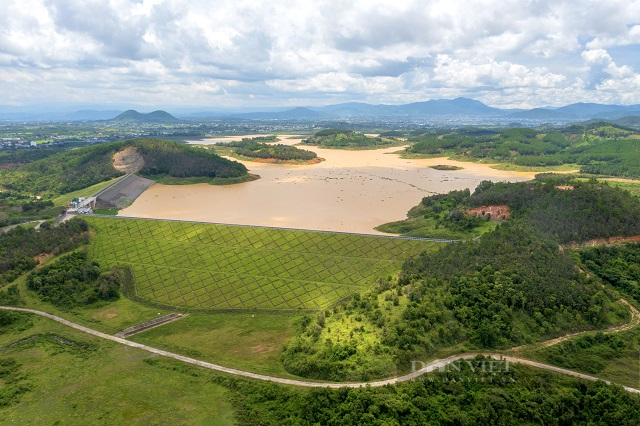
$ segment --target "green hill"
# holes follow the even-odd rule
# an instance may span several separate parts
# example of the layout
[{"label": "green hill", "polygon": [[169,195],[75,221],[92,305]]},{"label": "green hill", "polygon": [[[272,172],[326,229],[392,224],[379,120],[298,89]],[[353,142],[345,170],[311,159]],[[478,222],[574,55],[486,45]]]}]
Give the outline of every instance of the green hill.
[{"label": "green hill", "polygon": [[355,131],[338,129],[326,129],[317,132],[315,135],[303,141],[303,144],[315,145],[328,148],[357,149],[373,149],[392,146],[396,146],[400,144],[396,139],[388,137],[371,137]]},{"label": "green hill", "polygon": [[314,152],[283,144],[262,143],[263,138],[244,138],[240,141],[228,142],[220,142],[216,144],[215,151],[227,155],[242,157],[253,159],[274,160],[284,162],[309,162],[317,158],[317,154]]},{"label": "green hill", "polygon": [[[592,330],[629,320],[629,309],[616,301],[620,298],[617,290],[622,289],[633,295],[640,294],[631,274],[623,283],[608,286],[588,273],[569,249],[561,249],[558,243],[640,234],[640,200],[621,190],[596,181],[571,181],[555,176],[542,176],[534,182],[500,183],[483,182],[472,195],[465,191],[454,191],[445,196],[426,197],[421,206],[452,214],[461,206],[475,207],[498,204],[508,205],[512,218],[474,241],[444,245],[440,250],[422,253],[405,261],[399,279],[382,279],[369,291],[354,295],[352,300],[301,323],[298,335],[287,344],[281,360],[289,372],[306,377],[340,380],[351,380],[388,376],[400,366],[408,367],[409,360],[429,358],[455,350],[473,351],[484,348],[504,349],[551,338],[571,331]],[[620,263],[610,262],[619,269]]]},{"label": "green hill", "polygon": [[415,143],[406,149],[408,154],[440,155],[507,163],[527,167],[554,167],[562,165],[573,165],[584,173],[630,177],[640,177],[640,133],[630,128],[608,122],[596,121],[570,125],[564,128],[547,131],[519,128],[508,129],[496,135],[487,134],[475,135],[459,131],[430,132],[411,137],[409,141]]},{"label": "green hill", "polygon": [[[188,178],[206,181],[219,180],[231,182],[249,177],[245,165],[223,158],[209,150],[157,139],[136,139],[81,148],[60,153],[12,169],[0,170],[0,180],[4,189],[0,193],[0,211],[9,216],[15,216],[20,213],[20,209],[31,214],[42,213],[45,206],[39,206],[60,195],[82,189],[114,178],[125,174],[113,168],[113,156],[128,147],[134,147],[143,158],[145,164],[138,173],[154,179],[181,180]],[[27,208],[35,203],[34,208]],[[35,196],[42,197],[36,201]]]}]

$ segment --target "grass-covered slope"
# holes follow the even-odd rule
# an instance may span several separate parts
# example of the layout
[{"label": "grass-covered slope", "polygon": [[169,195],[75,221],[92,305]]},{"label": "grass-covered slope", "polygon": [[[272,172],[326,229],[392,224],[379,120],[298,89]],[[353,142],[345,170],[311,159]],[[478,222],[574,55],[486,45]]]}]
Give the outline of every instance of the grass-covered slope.
[{"label": "grass-covered slope", "polygon": [[163,305],[201,309],[274,309],[278,310],[323,309],[355,292],[366,290],[381,277],[398,271],[403,260],[422,251],[436,248],[438,244],[426,241],[318,232],[148,220],[98,218],[88,217],[95,234],[91,247],[92,258],[106,265],[130,264],[135,273],[135,291],[138,298]]},{"label": "grass-covered slope", "polygon": [[371,137],[355,131],[338,129],[326,129],[317,132],[315,135],[303,141],[303,144],[315,145],[328,148],[359,149],[374,149],[399,145],[402,143],[392,137]]},{"label": "grass-covered slope", "polygon": [[159,358],[147,352],[100,339],[36,316],[2,311],[0,315],[0,381],[0,423],[21,425],[54,424],[66,425],[71,424],[95,425],[116,424],[171,424],[176,425],[199,424],[234,424],[234,412],[230,390],[213,382],[211,376],[195,368],[189,369],[178,363],[171,364],[171,368],[157,368]]}]

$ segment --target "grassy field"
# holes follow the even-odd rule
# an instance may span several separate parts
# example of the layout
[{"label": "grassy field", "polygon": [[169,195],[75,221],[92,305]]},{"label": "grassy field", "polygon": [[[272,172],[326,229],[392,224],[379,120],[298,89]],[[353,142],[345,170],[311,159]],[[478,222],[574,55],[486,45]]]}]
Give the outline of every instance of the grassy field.
[{"label": "grassy field", "polygon": [[287,314],[258,313],[254,314],[242,313],[202,313],[196,312],[176,321],[131,336],[130,340],[222,365],[263,374],[285,377],[295,377],[286,371],[278,359],[285,344],[294,333],[295,323],[299,316]]},{"label": "grassy field", "polygon": [[57,206],[65,206],[70,204],[73,198],[84,197],[88,197],[103,189],[114,182],[120,178],[115,178],[110,180],[109,180],[90,186],[86,188],[69,193],[61,195],[53,199],[54,205]]},{"label": "grassy field", "polygon": [[628,191],[633,195],[640,196],[640,181],[623,180],[607,179],[603,179],[611,186],[620,188]]},{"label": "grassy field", "polygon": [[[3,327],[0,331],[0,347],[7,348],[0,353],[0,363],[18,362],[11,374],[15,379],[9,384],[4,383],[7,378],[7,368],[3,370],[3,402],[9,403],[0,407],[0,423],[21,425],[34,424],[72,424],[95,425],[113,424],[146,425],[170,424],[175,425],[205,424],[210,425],[234,425],[234,412],[230,400],[230,392],[222,386],[212,382],[210,376],[197,369],[189,369],[186,375],[181,369],[159,368],[154,365],[159,358],[146,352],[98,339],[45,319],[24,314],[26,324],[10,329]],[[10,398],[6,396],[16,388],[23,389]]]},{"label": "grassy field", "polygon": [[276,310],[323,309],[352,294],[368,288],[379,278],[396,272],[405,258],[423,251],[436,249],[439,244],[426,241],[369,236],[211,224],[131,219],[116,219],[91,217],[87,219],[95,233],[90,250],[92,258],[105,265],[128,264],[132,266],[136,279],[136,295],[143,300],[167,306],[202,309],[271,309]]},{"label": "grassy field", "polygon": [[[285,371],[278,359],[284,345],[294,332],[296,322],[301,316],[287,313],[266,313],[220,312],[214,314],[206,312],[193,312],[181,319],[135,335],[129,339],[156,347],[226,366],[239,368],[259,373],[287,377],[291,375]],[[25,275],[16,281],[25,307],[52,313],[91,328],[110,334],[114,334],[124,329],[172,312],[182,311],[157,308],[123,297],[115,301],[102,302],[69,310],[63,310],[40,300],[31,292],[26,289]]]},{"label": "grassy field", "polygon": [[430,217],[417,216],[411,217],[404,220],[383,224],[375,228],[378,231],[415,237],[427,237],[447,239],[462,240],[474,239],[485,233],[493,230],[498,226],[498,222],[488,221],[473,229],[464,231],[455,231],[444,227],[438,223],[438,220]]}]

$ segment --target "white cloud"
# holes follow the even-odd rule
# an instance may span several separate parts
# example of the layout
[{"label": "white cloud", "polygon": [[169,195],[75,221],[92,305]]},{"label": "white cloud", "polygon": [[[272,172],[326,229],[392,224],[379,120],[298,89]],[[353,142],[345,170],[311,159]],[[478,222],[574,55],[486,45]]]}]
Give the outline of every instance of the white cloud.
[{"label": "white cloud", "polygon": [[[336,99],[378,102],[402,102],[464,95],[498,105],[534,105],[560,104],[580,99],[640,103],[640,92],[627,89],[637,83],[638,70],[624,59],[640,52],[640,2],[622,0],[573,2],[568,0],[504,1],[476,0],[274,0],[266,3],[249,0],[143,0],[5,0],[0,18],[0,68],[3,103],[37,102],[43,99],[94,101],[101,98],[122,102],[199,104],[248,103],[258,99],[264,103],[327,103]],[[613,55],[613,48],[626,48],[627,56]]]}]

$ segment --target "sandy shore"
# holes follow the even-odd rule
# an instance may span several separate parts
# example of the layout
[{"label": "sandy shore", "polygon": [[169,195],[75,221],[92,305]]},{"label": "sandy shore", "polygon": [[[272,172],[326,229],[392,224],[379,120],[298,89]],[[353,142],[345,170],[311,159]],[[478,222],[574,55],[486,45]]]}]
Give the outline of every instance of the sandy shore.
[{"label": "sandy shore", "polygon": [[[251,172],[262,176],[260,180],[229,186],[215,186],[204,184],[177,186],[155,184],[144,193],[129,207],[119,213],[125,216],[194,220],[200,221],[369,233],[377,233],[373,228],[383,223],[403,219],[410,208],[419,203],[423,196],[467,188],[473,190],[482,180],[505,181],[519,181],[532,179],[536,173],[494,170],[485,164],[460,162],[444,158],[422,159],[403,159],[392,153],[400,149],[395,147],[378,150],[355,151],[323,149],[305,146],[327,160],[318,164],[308,165],[289,165],[251,162],[243,162]],[[440,171],[427,167],[439,164],[456,165],[465,169],[455,171]],[[280,143],[297,144],[301,139],[285,139]]]}]

